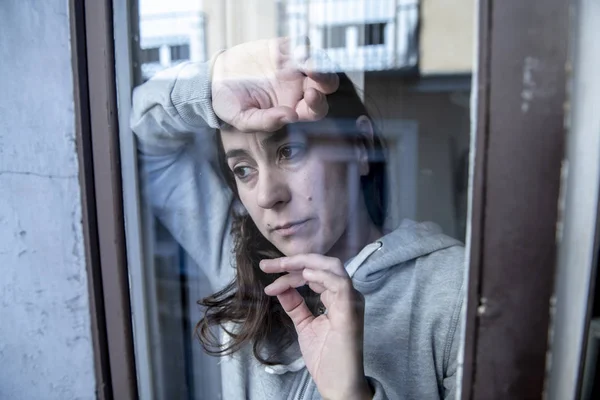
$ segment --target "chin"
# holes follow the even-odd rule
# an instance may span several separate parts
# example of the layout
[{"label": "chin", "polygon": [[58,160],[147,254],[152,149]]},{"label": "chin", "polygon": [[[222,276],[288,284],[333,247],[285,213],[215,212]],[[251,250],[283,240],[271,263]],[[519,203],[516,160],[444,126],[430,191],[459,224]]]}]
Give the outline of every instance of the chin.
[{"label": "chin", "polygon": [[314,243],[314,241],[297,238],[299,239],[292,239],[284,243],[276,244],[276,246],[284,255],[288,257],[301,254],[326,254],[328,249],[325,249],[321,243]]}]

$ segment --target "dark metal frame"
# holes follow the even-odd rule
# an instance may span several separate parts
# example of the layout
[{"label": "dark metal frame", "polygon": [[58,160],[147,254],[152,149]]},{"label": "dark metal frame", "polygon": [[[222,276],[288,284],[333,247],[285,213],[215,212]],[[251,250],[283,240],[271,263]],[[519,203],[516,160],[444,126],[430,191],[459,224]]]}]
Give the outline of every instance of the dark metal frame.
[{"label": "dark metal frame", "polygon": [[98,399],[137,399],[137,391],[127,269],[118,132],[114,63],[112,0],[70,0],[70,10],[77,123],[78,151],[81,169],[80,179],[82,187],[83,217],[90,296]]},{"label": "dark metal frame", "polygon": [[[563,120],[568,3],[558,0],[539,3],[516,0],[480,0],[478,76],[475,88],[478,96],[472,203],[470,262],[462,398],[542,398],[550,305],[555,267],[555,228],[564,137]],[[90,285],[92,321],[99,399],[138,398],[130,309],[120,165],[114,63],[112,0],[70,0],[74,62],[78,149],[80,160],[87,262]]]},{"label": "dark metal frame", "polygon": [[543,398],[549,319],[556,265],[556,229],[561,165],[564,154],[565,130],[563,124],[565,99],[569,3],[561,0],[550,0],[543,3],[514,0],[480,0],[478,55],[476,149],[473,181],[470,262],[462,399],[492,398],[496,399]]}]

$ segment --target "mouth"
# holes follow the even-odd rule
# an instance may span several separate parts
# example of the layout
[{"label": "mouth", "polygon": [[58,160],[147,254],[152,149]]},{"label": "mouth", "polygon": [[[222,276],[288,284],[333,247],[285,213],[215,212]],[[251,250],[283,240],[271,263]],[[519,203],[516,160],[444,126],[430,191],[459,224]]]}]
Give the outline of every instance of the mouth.
[{"label": "mouth", "polygon": [[275,226],[272,231],[284,237],[291,236],[301,231],[307,224],[311,219],[300,220]]}]

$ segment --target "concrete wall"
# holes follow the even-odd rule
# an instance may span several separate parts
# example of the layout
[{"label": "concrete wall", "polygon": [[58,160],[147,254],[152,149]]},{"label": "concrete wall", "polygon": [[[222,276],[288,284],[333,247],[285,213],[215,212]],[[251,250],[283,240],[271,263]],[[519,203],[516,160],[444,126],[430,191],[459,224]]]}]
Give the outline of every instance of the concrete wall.
[{"label": "concrete wall", "polygon": [[0,399],[23,400],[38,399],[95,399],[95,383],[86,272],[82,233],[80,188],[78,182],[78,164],[75,143],[73,89],[68,8],[68,0],[1,0],[0,5],[0,86],[2,93],[0,99],[0,333]]}]

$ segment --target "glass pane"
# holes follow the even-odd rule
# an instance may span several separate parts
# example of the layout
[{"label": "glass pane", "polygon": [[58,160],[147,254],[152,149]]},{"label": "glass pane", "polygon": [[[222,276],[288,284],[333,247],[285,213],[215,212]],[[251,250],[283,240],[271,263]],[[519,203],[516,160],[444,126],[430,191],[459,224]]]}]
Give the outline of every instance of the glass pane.
[{"label": "glass pane", "polygon": [[138,381],[158,399],[316,399],[378,394],[388,399],[453,397],[456,387],[463,288],[470,136],[469,108],[474,15],[472,2],[420,4],[417,0],[203,0],[139,0],[130,26],[139,27],[132,63],[140,79],[134,85],[131,126],[137,140],[144,251],[144,277],[133,277],[130,285],[144,293],[144,305],[132,312],[145,315],[147,324],[135,327],[136,353],[146,355],[152,376]]}]

